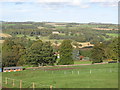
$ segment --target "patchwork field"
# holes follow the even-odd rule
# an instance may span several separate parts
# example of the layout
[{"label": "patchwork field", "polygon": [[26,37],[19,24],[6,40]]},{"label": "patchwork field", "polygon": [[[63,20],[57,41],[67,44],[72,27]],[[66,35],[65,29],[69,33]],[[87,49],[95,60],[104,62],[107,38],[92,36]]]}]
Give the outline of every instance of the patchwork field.
[{"label": "patchwork field", "polygon": [[118,34],[110,33],[106,34],[113,37],[118,37],[120,35]]},{"label": "patchwork field", "polygon": [[[3,72],[2,75],[3,83],[3,87],[18,88],[20,87],[20,80],[22,80],[22,87],[27,88],[32,88],[34,82],[34,87],[37,88],[48,88],[52,85],[53,88],[117,88],[118,86],[118,64],[103,64],[99,65],[87,65],[75,66],[57,67],[44,67],[37,69],[31,69],[18,72]],[[7,83],[9,84],[5,84],[6,80],[5,79],[7,76]],[[14,87],[13,84],[13,79],[14,81]]]},{"label": "patchwork field", "polygon": [[10,34],[2,33],[0,33],[0,37],[12,37]]}]

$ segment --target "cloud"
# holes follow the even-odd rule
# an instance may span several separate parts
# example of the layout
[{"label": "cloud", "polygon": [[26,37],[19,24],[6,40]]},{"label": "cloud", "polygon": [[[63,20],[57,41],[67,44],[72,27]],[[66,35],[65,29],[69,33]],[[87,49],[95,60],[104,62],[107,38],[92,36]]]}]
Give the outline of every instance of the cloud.
[{"label": "cloud", "polygon": [[0,2],[9,2],[18,3],[19,4],[21,2],[30,2],[37,3],[50,6],[55,6],[53,7],[57,6],[59,7],[62,6],[66,6],[64,5],[68,6],[66,5],[73,6],[80,6],[82,8],[87,8],[88,6],[89,5],[85,5],[87,4],[83,2],[88,0],[0,0]]},{"label": "cloud", "polygon": [[90,0],[91,3],[95,3],[103,6],[107,6],[111,7],[118,6],[118,4],[119,0]]},{"label": "cloud", "polygon": [[29,0],[27,0],[0,0],[0,2],[25,2]]},{"label": "cloud", "polygon": [[84,0],[37,0],[37,2],[41,4],[45,4],[53,6],[78,6],[82,8],[88,8],[90,6],[84,2],[86,1]]},{"label": "cloud", "polygon": [[29,2],[38,3],[42,5],[48,5],[50,7],[55,7],[55,9],[58,5],[58,7],[69,6],[75,6],[83,8],[87,8],[91,6],[93,3],[97,5],[108,6],[117,6],[118,5],[118,1],[120,0],[0,0],[0,2],[14,2],[20,4],[17,2]]},{"label": "cloud", "polygon": [[92,2],[118,2],[120,0],[89,0]]}]

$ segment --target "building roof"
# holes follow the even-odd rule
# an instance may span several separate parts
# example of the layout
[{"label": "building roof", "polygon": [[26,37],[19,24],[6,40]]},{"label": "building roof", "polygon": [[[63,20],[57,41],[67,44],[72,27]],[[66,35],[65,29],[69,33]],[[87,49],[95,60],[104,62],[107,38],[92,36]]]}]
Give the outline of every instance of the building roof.
[{"label": "building roof", "polygon": [[23,67],[19,66],[21,67],[4,67],[4,69],[23,69]]}]

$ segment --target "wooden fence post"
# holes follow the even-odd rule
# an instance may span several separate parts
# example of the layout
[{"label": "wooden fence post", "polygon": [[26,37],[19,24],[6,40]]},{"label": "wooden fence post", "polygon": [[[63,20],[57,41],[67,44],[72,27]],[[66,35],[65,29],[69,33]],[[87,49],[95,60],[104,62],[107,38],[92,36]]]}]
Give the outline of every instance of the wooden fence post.
[{"label": "wooden fence post", "polygon": [[111,72],[112,72],[111,68],[110,71]]},{"label": "wooden fence post", "polygon": [[90,75],[92,73],[90,69]]},{"label": "wooden fence post", "polygon": [[66,74],[66,71],[64,71],[64,74]]},{"label": "wooden fence post", "polygon": [[73,70],[72,73],[73,75]]},{"label": "wooden fence post", "polygon": [[22,87],[22,80],[20,80],[20,90]]},{"label": "wooden fence post", "polygon": [[15,85],[14,82],[14,78],[13,81],[13,87]]},{"label": "wooden fence post", "polygon": [[79,76],[79,72],[78,70],[78,74]]},{"label": "wooden fence post", "polygon": [[7,77],[5,79],[5,84],[8,84]]},{"label": "wooden fence post", "polygon": [[50,90],[52,90],[52,85],[50,85]]},{"label": "wooden fence post", "polygon": [[33,90],[35,90],[35,83],[33,81]]}]

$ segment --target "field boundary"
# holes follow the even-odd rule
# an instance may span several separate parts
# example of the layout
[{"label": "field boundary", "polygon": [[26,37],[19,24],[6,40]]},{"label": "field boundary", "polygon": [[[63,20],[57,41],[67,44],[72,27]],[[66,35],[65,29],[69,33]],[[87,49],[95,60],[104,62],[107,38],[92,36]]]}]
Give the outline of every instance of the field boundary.
[{"label": "field boundary", "polygon": [[[48,85],[40,84],[33,82],[28,82],[24,80],[19,80],[11,78],[5,77],[2,84],[3,84],[2,87],[6,87],[7,84],[9,88],[10,85],[11,88],[33,88],[33,90],[34,90],[34,88],[38,87],[36,86],[41,86],[42,88],[42,86],[46,88],[46,87],[51,89],[56,87],[53,85]],[[27,86],[26,87],[23,85],[26,85],[27,83]],[[23,86],[24,86],[25,87],[23,87]]]},{"label": "field boundary", "polygon": [[103,64],[107,64],[107,62],[102,62],[104,63],[100,63],[90,64],[80,64],[68,65],[61,65],[49,66],[45,66],[33,67],[25,68],[28,69],[36,69],[46,67],[58,67],[71,66],[79,66],[84,65],[82,66],[87,65],[92,65]]}]

